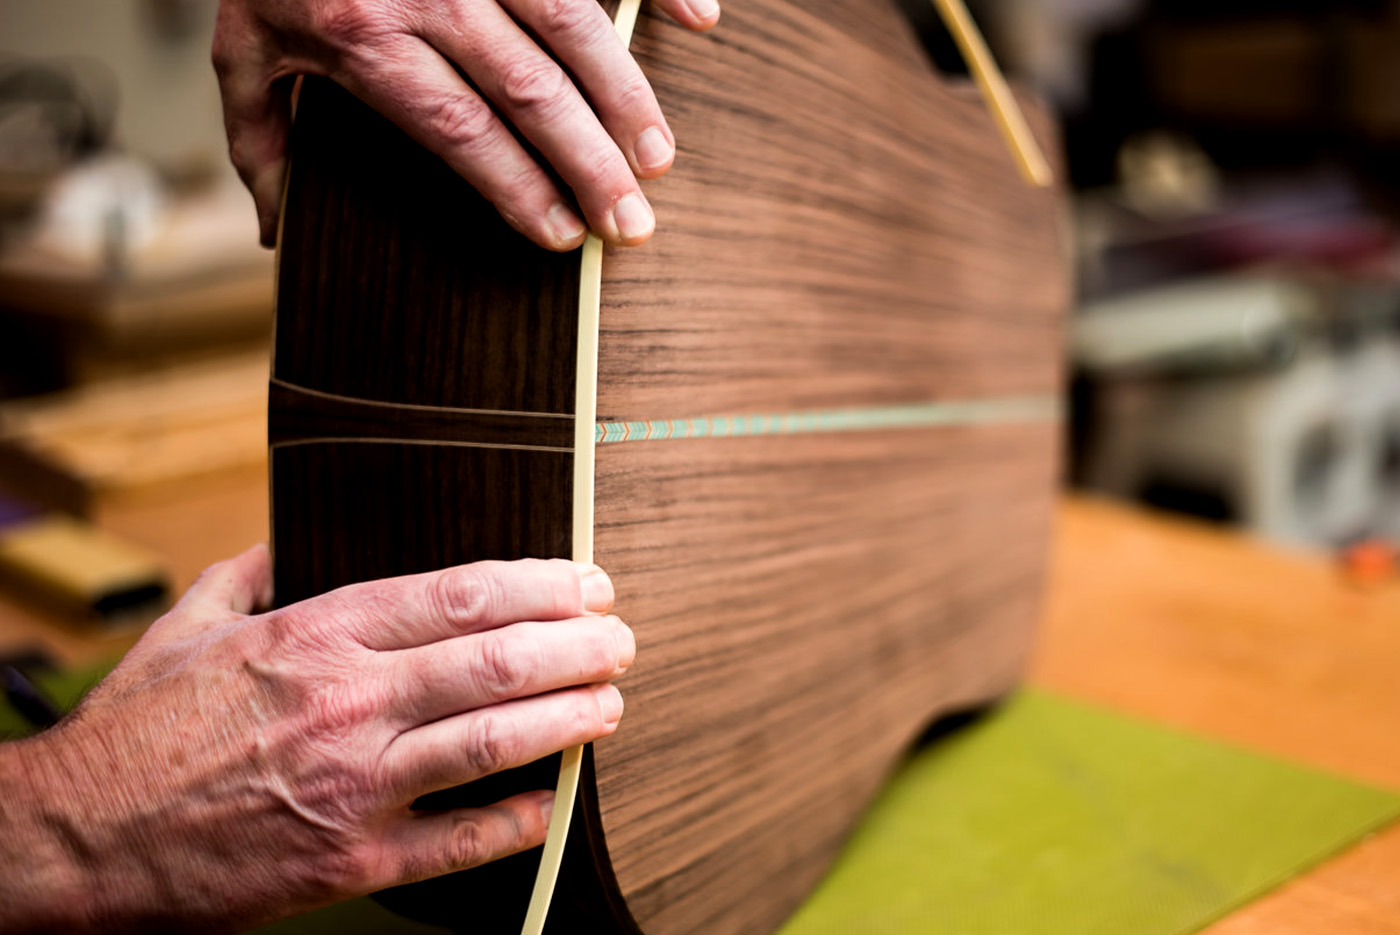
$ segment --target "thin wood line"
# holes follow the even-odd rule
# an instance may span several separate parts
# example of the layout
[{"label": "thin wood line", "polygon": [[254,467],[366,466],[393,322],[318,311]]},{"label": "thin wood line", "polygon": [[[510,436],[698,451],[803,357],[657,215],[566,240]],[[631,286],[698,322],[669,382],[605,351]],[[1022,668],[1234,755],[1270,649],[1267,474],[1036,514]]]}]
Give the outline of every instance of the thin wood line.
[{"label": "thin wood line", "polygon": [[602,422],[596,423],[594,441],[598,444],[614,444],[623,442],[738,437],[922,428],[951,425],[980,425],[1059,421],[1062,417],[1062,404],[1056,396],[1035,396],[951,401],[936,401],[879,407],[726,415],[721,416],[655,420]]},{"label": "thin wood line", "polygon": [[566,453],[572,453],[574,449],[565,447],[436,440],[357,437],[316,437],[281,441],[269,445],[269,450],[274,451],[284,448],[316,444],[381,444],[495,449]]},{"label": "thin wood line", "polygon": [[574,419],[575,413],[549,413],[533,411],[485,409],[440,406],[406,403],[398,403],[337,394],[305,387],[273,376],[269,382],[288,390],[325,399],[364,405],[403,410],[468,414],[517,416],[551,419]]},{"label": "thin wood line", "polygon": [[1044,187],[1051,184],[1053,177],[1050,167],[1026,122],[1023,113],[1007,85],[981,34],[962,0],[931,0],[958,47],[1024,179],[1033,186]]}]

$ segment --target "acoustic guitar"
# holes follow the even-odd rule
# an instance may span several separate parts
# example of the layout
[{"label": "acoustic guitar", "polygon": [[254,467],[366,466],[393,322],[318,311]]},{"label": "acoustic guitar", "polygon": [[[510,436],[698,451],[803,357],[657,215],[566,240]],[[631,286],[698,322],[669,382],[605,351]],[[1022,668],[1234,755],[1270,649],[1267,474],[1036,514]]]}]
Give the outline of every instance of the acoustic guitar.
[{"label": "acoustic guitar", "polygon": [[[980,98],[934,71],[920,41],[892,0],[754,0],[729,6],[713,34],[695,35],[644,9],[630,48],[653,84],[680,147],[674,169],[646,187],[659,221],[651,243],[601,255],[553,254],[530,245],[442,163],[331,82],[306,80],[299,100],[281,240],[270,428],[276,597],[285,604],[352,582],[490,558],[569,557],[588,535],[638,638],[638,660],[620,684],[628,709],[620,731],[587,750],[548,932],[744,935],[772,932],[812,889],[906,747],[941,715],[986,705],[1015,686],[1028,652],[1045,559],[1059,432],[1061,326],[1069,292],[1058,194],[1024,187]],[[478,933],[518,932],[540,859],[539,850],[380,896],[400,912]],[[559,756],[421,800],[420,807],[482,803],[556,783]]]}]

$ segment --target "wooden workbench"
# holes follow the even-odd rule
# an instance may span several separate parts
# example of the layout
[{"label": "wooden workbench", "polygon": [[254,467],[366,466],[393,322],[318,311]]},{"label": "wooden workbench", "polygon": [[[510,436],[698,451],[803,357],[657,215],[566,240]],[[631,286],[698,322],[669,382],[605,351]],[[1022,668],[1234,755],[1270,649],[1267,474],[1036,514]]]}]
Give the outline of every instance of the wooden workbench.
[{"label": "wooden workbench", "polygon": [[[1289,552],[1188,521],[1161,518],[1102,503],[1078,500],[1063,504],[1052,561],[1044,627],[1030,680],[1059,692],[1387,788],[1400,789],[1400,581],[1365,590],[1347,583],[1323,556]],[[1331,935],[1400,934],[1400,826],[1393,826],[1208,928],[1209,935],[1324,933]]]},{"label": "wooden workbench", "polygon": [[[1045,605],[1045,621],[1030,680],[1055,691],[1384,787],[1400,790],[1400,744],[1395,740],[1400,708],[1400,581],[1363,590],[1344,581],[1327,558],[1289,552],[1190,522],[1159,517],[1104,503],[1071,498],[1061,507]],[[1209,935],[1336,933],[1340,935],[1400,935],[1400,827],[1395,825],[1208,928]],[[245,481],[210,490],[195,500],[109,512],[101,523],[170,556],[177,588],[184,589],[201,568],[266,534],[266,486]],[[67,662],[80,665],[110,656],[131,640],[130,635],[102,638],[55,626],[40,615],[0,598],[0,650],[38,641]]]}]

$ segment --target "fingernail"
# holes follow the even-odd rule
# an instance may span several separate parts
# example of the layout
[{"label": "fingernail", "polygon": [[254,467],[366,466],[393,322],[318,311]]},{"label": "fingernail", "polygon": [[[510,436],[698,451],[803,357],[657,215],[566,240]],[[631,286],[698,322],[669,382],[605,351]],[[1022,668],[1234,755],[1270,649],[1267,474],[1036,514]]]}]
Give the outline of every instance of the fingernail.
[{"label": "fingernail", "polygon": [[554,803],[554,792],[546,790],[539,790],[533,794],[539,809],[546,823],[551,820]]},{"label": "fingernail", "polygon": [[642,240],[649,236],[654,229],[655,221],[651,208],[640,194],[634,192],[623,196],[615,205],[613,211],[613,220],[620,237],[624,241]]},{"label": "fingernail", "polygon": [[614,599],[614,591],[609,577],[596,565],[579,564],[575,566],[580,576],[580,586],[583,605],[585,610],[596,613],[603,613],[612,606]]},{"label": "fingernail", "polygon": [[635,156],[639,169],[648,170],[662,168],[673,159],[673,149],[660,127],[653,126],[642,132],[635,142]]},{"label": "fingernail", "polygon": [[687,3],[692,13],[698,20],[707,21],[718,15],[719,11],[719,4],[714,0],[687,0]]},{"label": "fingernail", "polygon": [[556,242],[561,245],[567,244],[576,240],[586,232],[586,228],[581,220],[573,210],[561,202],[554,205],[548,211],[546,220]]},{"label": "fingernail", "polygon": [[635,658],[636,646],[633,631],[618,618],[616,622],[615,637],[617,644],[619,662],[618,667],[620,672],[625,670],[631,665]]},{"label": "fingernail", "polygon": [[623,711],[623,701],[620,693],[613,685],[603,685],[595,688],[595,693],[605,725],[613,725],[618,723]]}]

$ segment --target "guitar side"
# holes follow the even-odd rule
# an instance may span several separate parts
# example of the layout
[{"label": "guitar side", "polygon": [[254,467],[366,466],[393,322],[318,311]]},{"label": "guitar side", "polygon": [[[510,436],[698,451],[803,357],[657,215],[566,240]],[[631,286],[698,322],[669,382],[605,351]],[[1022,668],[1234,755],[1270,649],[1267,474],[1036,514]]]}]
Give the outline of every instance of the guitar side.
[{"label": "guitar side", "polygon": [[[648,187],[660,233],[645,246],[604,257],[596,465],[596,559],[614,576],[619,610],[638,633],[639,659],[621,685],[629,709],[620,732],[590,749],[549,930],[667,934],[771,932],[813,886],[906,746],[937,716],[989,703],[1014,686],[1028,649],[1047,542],[1058,438],[1059,330],[1068,295],[1056,193],[1025,190],[980,103],[934,76],[903,20],[886,0],[759,0],[729,11],[714,37],[695,37],[645,10],[632,48],[657,91],[682,147],[674,170]],[[489,558],[567,557],[570,547],[578,260],[531,247],[444,165],[330,83],[307,80],[299,106],[281,253],[271,432],[277,600],[286,603],[353,581]],[[518,931],[539,852],[383,895],[408,914],[482,932]],[[422,802],[483,802],[554,783],[555,757]]]}]

